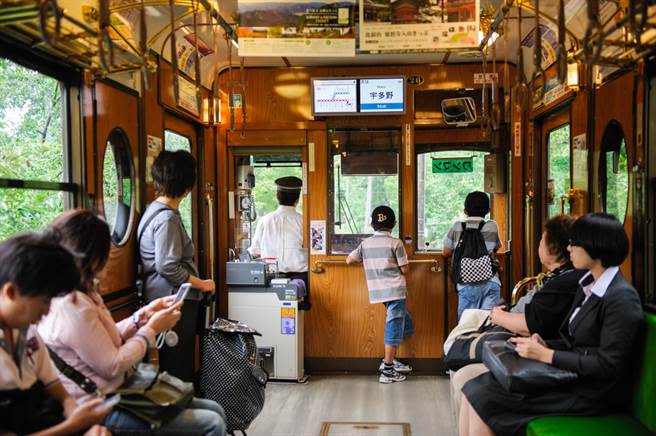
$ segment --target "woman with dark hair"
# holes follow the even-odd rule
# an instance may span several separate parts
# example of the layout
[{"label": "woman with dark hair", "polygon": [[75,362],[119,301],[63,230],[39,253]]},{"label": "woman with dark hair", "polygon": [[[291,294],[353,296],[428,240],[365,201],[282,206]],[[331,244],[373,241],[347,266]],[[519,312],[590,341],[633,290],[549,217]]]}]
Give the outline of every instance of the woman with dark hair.
[{"label": "woman with dark hair", "polygon": [[[547,271],[539,275],[537,285],[513,307],[511,312],[505,311],[503,305],[492,309],[489,316],[491,322],[513,333],[524,335],[537,334],[546,339],[555,339],[559,337],[559,329],[572,304],[580,280],[587,271],[574,268],[571,262],[568,247],[572,229],[575,219],[569,215],[559,215],[551,218],[546,222],[538,248],[538,254],[541,262]],[[451,375],[453,405],[457,416],[461,401],[461,390],[466,382],[488,371],[483,363],[474,363],[463,367]]]},{"label": "woman with dark hair", "polygon": [[[71,210],[53,220],[52,232],[60,238],[61,244],[74,255],[81,277],[81,285],[77,290],[64,297],[53,299],[50,312],[39,325],[39,332],[46,344],[67,364],[94,382],[102,394],[111,394],[122,384],[133,367],[142,361],[149,347],[154,346],[156,335],[173,327],[180,317],[180,303],[173,305],[174,296],[155,300],[135,313],[132,317],[116,323],[106,307],[98,290],[98,280],[109,256],[110,240],[109,226],[101,219],[88,210]],[[194,399],[188,408],[161,427],[161,431],[176,434],[192,434],[223,435],[225,431],[222,409],[214,401]],[[103,422],[113,434],[153,434],[149,423],[119,409],[114,409]],[[60,374],[61,379],[67,391],[80,402],[92,401],[95,396],[86,392],[72,380]]]},{"label": "woman with dark hair", "polygon": [[514,333],[525,335],[536,333],[545,339],[554,339],[558,337],[558,330],[571,305],[580,280],[586,271],[574,269],[571,262],[568,247],[571,232],[575,219],[568,215],[559,215],[549,219],[546,223],[538,249],[538,255],[542,264],[548,271],[539,275],[537,286],[515,306],[511,312],[504,311],[502,306],[493,308],[490,314],[490,321]]},{"label": "woman with dark hair", "polygon": [[522,434],[527,423],[538,417],[552,415],[604,415],[620,410],[630,402],[631,376],[631,365],[638,332],[643,316],[640,299],[635,289],[621,274],[618,267],[628,254],[629,243],[623,226],[614,216],[602,213],[589,213],[577,219],[574,224],[568,248],[574,268],[590,270],[582,278],[572,306],[560,329],[560,339],[545,342],[539,335],[535,334],[528,338],[513,338],[517,352],[522,357],[540,361],[578,374],[578,379],[573,382],[528,393],[512,393],[505,390],[489,372],[465,383],[459,422],[459,435],[505,435]]},{"label": "woman with dark hair", "polygon": [[137,236],[144,280],[144,295],[148,302],[173,294],[182,283],[190,282],[193,288],[187,295],[182,311],[182,318],[174,330],[179,338],[177,345],[170,347],[163,347],[160,354],[160,364],[162,368],[181,379],[191,381],[194,373],[193,368],[195,349],[195,336],[197,328],[200,306],[201,292],[213,293],[215,288],[214,280],[201,280],[194,260],[194,245],[184,226],[178,209],[181,201],[192,191],[196,178],[196,162],[193,156],[188,152],[180,150],[174,152],[164,150],[155,159],[151,170],[155,191],[158,196],[148,207],[144,213],[139,224]]}]

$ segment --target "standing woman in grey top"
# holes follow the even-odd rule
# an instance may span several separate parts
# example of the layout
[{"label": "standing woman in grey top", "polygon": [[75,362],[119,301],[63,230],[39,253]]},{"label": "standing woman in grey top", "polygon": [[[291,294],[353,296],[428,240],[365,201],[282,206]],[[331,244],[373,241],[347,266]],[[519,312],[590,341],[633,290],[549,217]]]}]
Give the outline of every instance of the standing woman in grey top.
[{"label": "standing woman in grey top", "polygon": [[202,293],[212,293],[215,289],[215,281],[199,279],[197,268],[193,260],[194,252],[193,242],[185,229],[178,209],[181,201],[191,192],[196,180],[196,161],[188,151],[179,150],[174,152],[170,151],[162,151],[155,160],[151,169],[155,192],[158,197],[148,206],[141,219],[138,230],[140,256],[143,269],[145,298],[149,301],[174,293],[182,283],[189,282],[193,288],[187,295],[183,306],[181,319],[174,329],[180,338],[178,344],[173,347],[164,346],[160,351],[160,367],[185,380],[192,380],[193,376],[194,347]]}]

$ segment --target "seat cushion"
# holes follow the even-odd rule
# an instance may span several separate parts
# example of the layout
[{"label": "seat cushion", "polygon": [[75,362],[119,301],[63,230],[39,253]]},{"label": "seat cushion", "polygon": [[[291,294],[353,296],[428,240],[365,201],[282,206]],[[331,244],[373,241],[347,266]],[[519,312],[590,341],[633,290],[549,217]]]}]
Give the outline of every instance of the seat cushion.
[{"label": "seat cushion", "polygon": [[641,423],[652,431],[656,432],[656,329],[656,314],[647,312],[645,315],[646,328],[645,329],[645,344],[641,358],[642,362],[638,380],[638,384],[635,390],[634,397],[632,415],[636,417]]},{"label": "seat cushion", "polygon": [[527,425],[526,436],[584,436],[588,435],[593,436],[639,436],[643,435],[648,436],[653,434],[639,422],[630,416],[625,414],[614,415],[598,417],[569,417],[565,416],[549,417],[545,417],[533,420]]}]

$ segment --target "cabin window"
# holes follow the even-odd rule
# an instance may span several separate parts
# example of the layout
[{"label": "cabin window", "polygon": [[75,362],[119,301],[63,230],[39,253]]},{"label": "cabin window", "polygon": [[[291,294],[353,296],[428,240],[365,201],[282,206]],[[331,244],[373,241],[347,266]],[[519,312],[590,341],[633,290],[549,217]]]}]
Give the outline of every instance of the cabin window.
[{"label": "cabin window", "polygon": [[417,155],[417,246],[418,250],[442,250],[442,241],[454,221],[464,217],[464,201],[468,193],[474,191],[483,191],[484,183],[484,157],[489,153],[480,151],[466,150],[454,150],[424,151],[420,149]]},{"label": "cabin window", "polygon": [[628,184],[629,180],[626,143],[621,125],[615,121],[611,121],[606,128],[602,137],[601,149],[599,167],[599,178],[602,208],[606,212],[615,216],[623,223],[626,215],[628,200]]},{"label": "cabin window", "polygon": [[120,129],[116,128],[110,134],[104,151],[102,187],[103,197],[102,201],[105,218],[110,228],[112,240],[115,244],[120,245],[126,242],[129,236],[130,221],[132,216],[134,176],[129,143],[125,133]]},{"label": "cabin window", "polygon": [[[302,158],[301,154],[256,154],[251,156],[251,164],[255,180],[255,185],[252,190],[252,200],[254,204],[254,211],[251,224],[253,235],[260,219],[267,214],[273,212],[278,208],[279,204],[276,196],[277,188],[275,184],[275,180],[282,177],[293,176],[302,179]],[[296,210],[301,214],[303,209],[303,197],[301,194]]]},{"label": "cabin window", "polygon": [[370,214],[377,205],[386,205],[392,208],[396,215],[397,223],[392,232],[396,238],[399,234],[400,220],[399,151],[401,147],[401,130],[357,131],[345,131],[335,131],[329,138],[331,172],[332,176],[331,191],[331,222],[330,229],[331,253],[336,254],[348,254],[359,245],[360,241],[374,233],[370,223]]},{"label": "cabin window", "polygon": [[[191,146],[191,141],[189,138],[171,130],[165,130],[165,143],[164,145],[165,149],[169,151],[184,150],[192,153]],[[188,194],[181,202],[179,206],[179,211],[184,225],[189,235],[193,234],[193,230],[192,226],[193,220],[193,212],[192,208],[193,204],[191,194]],[[201,175],[197,174],[197,179]]]},{"label": "cabin window", "polygon": [[552,130],[548,134],[547,154],[548,168],[546,195],[547,213],[549,217],[568,212],[565,207],[568,192],[571,187],[570,168],[570,125],[566,124]]},{"label": "cabin window", "polygon": [[55,217],[73,204],[73,194],[79,188],[70,182],[68,159],[68,146],[65,141],[65,105],[67,90],[63,83],[49,76],[24,67],[5,58],[0,58],[0,217],[0,241],[17,232],[43,229]]}]

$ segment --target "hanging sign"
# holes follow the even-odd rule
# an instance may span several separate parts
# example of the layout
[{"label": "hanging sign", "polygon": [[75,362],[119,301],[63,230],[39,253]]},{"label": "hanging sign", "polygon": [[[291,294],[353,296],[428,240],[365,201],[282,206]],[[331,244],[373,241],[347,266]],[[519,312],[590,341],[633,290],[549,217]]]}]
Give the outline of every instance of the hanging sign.
[{"label": "hanging sign", "polygon": [[434,158],[432,160],[432,173],[436,174],[451,173],[469,173],[473,172],[473,158],[442,158],[438,159]]},{"label": "hanging sign", "polygon": [[301,0],[272,2],[268,0],[238,0],[239,24],[238,28],[239,44],[239,56],[296,57],[355,56],[355,0],[345,0],[335,3],[324,0]]},{"label": "hanging sign", "polygon": [[426,52],[457,48],[479,48],[479,0],[465,0],[436,2],[423,0],[403,0],[369,1],[364,0],[359,2],[359,50],[363,53],[394,52]]}]

